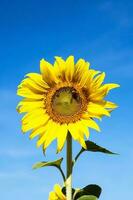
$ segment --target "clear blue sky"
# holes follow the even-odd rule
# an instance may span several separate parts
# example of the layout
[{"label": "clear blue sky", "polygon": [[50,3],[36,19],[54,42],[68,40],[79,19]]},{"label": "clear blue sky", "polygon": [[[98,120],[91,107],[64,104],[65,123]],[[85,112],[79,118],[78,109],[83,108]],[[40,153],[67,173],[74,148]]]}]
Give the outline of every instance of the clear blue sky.
[{"label": "clear blue sky", "polygon": [[[92,1],[86,0],[58,0],[54,1],[38,0],[27,0],[0,0],[0,100],[0,141],[0,199],[3,200],[37,200],[42,199],[47,200],[49,191],[51,191],[55,183],[62,183],[60,175],[54,168],[41,169],[37,171],[33,171],[31,167],[35,162],[43,160],[50,160],[55,158],[55,143],[48,149],[46,158],[44,158],[40,149],[36,149],[35,144],[37,140],[29,141],[28,134],[22,135],[20,129],[20,117],[16,112],[15,108],[20,98],[16,96],[16,90],[17,86],[27,72],[39,72],[39,60],[44,57],[51,62],[56,54],[65,58],[72,53],[77,58],[82,57],[91,62],[93,68],[106,72],[107,75],[106,82],[117,82],[122,86],[110,94],[109,99],[119,104],[119,108],[113,112],[111,118],[104,118],[101,124],[102,133],[91,132],[91,139],[101,145],[108,148],[113,151],[120,153],[120,156],[112,156],[90,153],[85,153],[80,159],[75,167],[73,183],[75,187],[82,187],[90,183],[97,183],[103,188],[103,192],[101,196],[100,200],[132,199],[133,195],[133,129],[133,122],[132,118],[133,104],[132,85],[133,81],[133,1],[119,0],[96,0]],[[79,145],[74,142],[74,153],[79,150]],[[65,150],[58,157],[65,155]]]}]

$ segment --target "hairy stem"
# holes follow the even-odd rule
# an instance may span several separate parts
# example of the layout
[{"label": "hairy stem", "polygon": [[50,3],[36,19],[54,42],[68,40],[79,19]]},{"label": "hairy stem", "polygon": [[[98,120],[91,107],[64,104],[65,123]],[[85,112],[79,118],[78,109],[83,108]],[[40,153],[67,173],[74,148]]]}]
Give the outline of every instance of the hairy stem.
[{"label": "hairy stem", "polygon": [[67,170],[66,185],[66,194],[67,200],[72,200],[72,138],[69,132],[68,131],[67,140],[67,147],[66,152],[67,156],[66,154],[67,158]]}]

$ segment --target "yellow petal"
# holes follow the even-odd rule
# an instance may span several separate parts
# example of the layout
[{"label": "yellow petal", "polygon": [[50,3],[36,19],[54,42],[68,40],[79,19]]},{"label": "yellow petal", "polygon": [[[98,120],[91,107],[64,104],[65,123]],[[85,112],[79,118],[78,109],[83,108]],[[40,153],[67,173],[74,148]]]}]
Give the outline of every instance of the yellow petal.
[{"label": "yellow petal", "polygon": [[84,133],[87,139],[88,139],[89,135],[89,128],[88,130],[87,126],[85,126],[82,122],[82,121],[81,119],[78,123],[78,124],[80,131]]},{"label": "yellow petal", "polygon": [[55,191],[54,193],[53,191],[49,193],[49,200],[59,200],[56,194],[55,195]]},{"label": "yellow petal", "polygon": [[89,91],[93,90],[94,88],[94,84],[93,79],[96,75],[100,73],[100,71],[92,70],[94,69],[89,69],[88,74],[89,74],[88,78],[86,82],[86,85]]},{"label": "yellow petal", "polygon": [[44,101],[40,100],[28,99],[25,99],[21,100],[17,106],[18,109],[20,106],[32,106],[33,108],[40,107],[38,106],[43,107],[44,107]]},{"label": "yellow petal", "polygon": [[81,79],[83,74],[85,74],[87,71],[88,73],[88,71],[90,64],[90,63],[84,61],[86,60],[80,59],[79,59],[75,65],[75,69],[73,79],[74,82],[80,82]]},{"label": "yellow petal", "polygon": [[89,69],[89,71],[88,71],[90,76],[90,80],[91,80],[97,75],[101,72],[99,71],[97,71],[93,69]]},{"label": "yellow petal", "polygon": [[82,147],[86,148],[86,145],[84,139],[84,133],[80,128],[82,127],[79,127],[79,122],[75,122],[77,123],[69,124],[68,123],[68,128],[71,134],[74,139],[75,140],[79,142]]},{"label": "yellow petal", "polygon": [[27,123],[31,121],[36,118],[40,118],[40,117],[45,115],[46,110],[42,109],[34,109],[36,110],[31,110],[33,111],[29,112],[27,114],[26,113],[22,119],[23,124],[24,123]]},{"label": "yellow petal", "polygon": [[17,93],[17,95],[28,98],[35,99],[43,99],[44,98],[44,94],[38,94],[32,91],[31,89],[23,87],[24,88],[18,88]]},{"label": "yellow petal", "polygon": [[108,101],[107,100],[104,106],[105,108],[109,108],[114,109],[118,107],[118,105],[112,102]]},{"label": "yellow petal", "polygon": [[[43,101],[31,102],[33,101],[29,102],[24,102],[23,100],[21,101],[20,101],[16,108],[19,113],[31,111],[29,110],[33,111],[31,110],[38,108],[41,109],[39,108],[44,108],[44,104]],[[30,109],[25,109],[28,108]]]},{"label": "yellow petal", "polygon": [[42,125],[39,127],[38,127],[32,131],[29,137],[31,139],[32,139],[37,136],[40,135],[44,135],[46,131],[47,127],[47,121],[44,125],[43,123],[43,127]]},{"label": "yellow petal", "polygon": [[82,116],[83,119],[88,119],[95,118],[100,120],[101,122],[101,116],[96,114],[88,113],[83,113]]},{"label": "yellow petal", "polygon": [[66,69],[66,65],[65,60],[64,61],[61,57],[55,56],[56,62],[58,65],[59,71],[61,72],[65,70]]},{"label": "yellow petal", "polygon": [[79,59],[76,64],[75,67],[77,72],[84,71],[88,71],[90,66],[90,63],[85,61],[84,59]]},{"label": "yellow petal", "polygon": [[95,88],[99,88],[103,82],[105,78],[105,73],[104,72],[100,74],[94,79],[94,86]]},{"label": "yellow petal", "polygon": [[41,74],[35,73],[30,73],[26,74],[26,77],[28,77],[32,80],[34,81],[40,86],[46,89],[49,88],[48,84],[45,82],[44,81]]},{"label": "yellow petal", "polygon": [[44,93],[48,90],[44,89],[45,88],[38,85],[38,84],[31,79],[29,78],[25,78],[27,79],[24,79],[18,87],[18,88],[22,88],[25,87],[26,89],[26,87],[33,91],[35,93]]},{"label": "yellow petal", "polygon": [[50,86],[52,86],[59,82],[59,81],[54,72],[53,66],[45,60],[43,58],[40,62],[40,70],[42,74],[43,80]]},{"label": "yellow petal", "polygon": [[118,84],[112,83],[108,83],[110,84],[103,84],[105,85],[101,86],[101,89],[107,89],[108,93],[111,89],[114,89],[120,87],[120,85]]},{"label": "yellow petal", "polygon": [[89,96],[90,101],[95,101],[93,102],[99,101],[103,99],[104,99],[104,98],[107,94],[107,89],[100,89],[96,90],[96,91],[91,93]]},{"label": "yellow petal", "polygon": [[[32,106],[37,105],[44,105],[44,101],[40,100],[38,100],[27,98],[22,99],[18,104],[18,107],[21,106],[34,105]],[[45,100],[45,95],[44,98]]]},{"label": "yellow petal", "polygon": [[57,75],[57,77],[63,81],[65,80],[65,77],[66,65],[65,61],[60,57],[56,56],[55,59],[56,59],[54,65],[55,72]]},{"label": "yellow petal", "polygon": [[26,132],[37,127],[46,123],[46,122],[49,118],[50,117],[46,114],[44,114],[44,115],[34,119],[31,121],[30,120],[27,124],[23,124],[22,122],[22,131],[25,132]]},{"label": "yellow petal", "polygon": [[43,100],[33,99],[26,98],[22,100],[18,103],[18,104],[16,108],[19,113],[25,112],[29,112],[35,110],[36,109],[40,109],[41,108],[46,109],[44,108],[45,104]]},{"label": "yellow petal", "polygon": [[42,108],[43,110],[44,108],[45,110],[44,105],[34,104],[36,105],[31,106],[33,105],[25,105],[19,106],[17,107],[17,111],[20,113],[30,112],[34,110],[32,109],[36,110]]},{"label": "yellow petal", "polygon": [[61,151],[63,147],[66,140],[67,132],[67,125],[65,124],[61,124],[63,125],[59,125],[57,131],[57,153]]},{"label": "yellow petal", "polygon": [[[110,109],[113,109],[113,110],[119,106],[117,104],[114,103],[109,101],[106,101],[106,100],[94,101],[94,103],[95,103],[103,107],[109,111]],[[109,110],[108,109],[109,109]]]},{"label": "yellow petal", "polygon": [[87,126],[100,132],[100,128],[99,127],[95,121],[91,119],[87,119],[89,120],[81,120],[83,124]]},{"label": "yellow petal", "polygon": [[87,108],[89,114],[90,113],[95,114],[102,115],[110,116],[109,112],[103,107],[97,104],[90,102],[88,105],[88,110]]},{"label": "yellow petal", "polygon": [[80,136],[77,140],[84,149],[87,149],[87,147],[83,136]]},{"label": "yellow petal", "polygon": [[57,138],[56,127],[57,127],[56,123],[54,124],[53,124],[49,130],[50,131],[46,131],[47,136],[45,142],[44,143],[44,147],[43,145],[44,151],[53,141],[54,140]]},{"label": "yellow petal", "polygon": [[62,193],[60,185],[56,184],[54,187],[55,194],[56,194],[59,199],[60,200],[65,200],[66,199],[63,193]]},{"label": "yellow petal", "polygon": [[42,136],[38,141],[37,143],[37,147],[41,146],[44,142],[44,149],[46,149],[50,144],[57,136],[56,135],[56,125],[57,127],[56,123],[51,120],[49,120],[49,122],[47,124],[47,128],[45,134],[43,135]]},{"label": "yellow petal", "polygon": [[87,82],[89,77],[89,72],[88,74],[87,72],[83,74],[79,82],[80,86],[83,87],[84,87]]},{"label": "yellow petal", "polygon": [[66,66],[65,77],[68,82],[72,80],[74,72],[74,57],[73,56],[69,56],[66,61]]},{"label": "yellow petal", "polygon": [[76,140],[79,138],[79,132],[78,128],[77,123],[69,123],[68,125],[68,129],[75,141]]}]

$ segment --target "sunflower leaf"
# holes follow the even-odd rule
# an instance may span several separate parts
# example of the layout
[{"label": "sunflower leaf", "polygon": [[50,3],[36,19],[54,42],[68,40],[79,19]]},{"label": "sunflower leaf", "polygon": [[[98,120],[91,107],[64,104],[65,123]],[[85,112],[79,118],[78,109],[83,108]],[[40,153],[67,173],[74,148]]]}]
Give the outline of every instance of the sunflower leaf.
[{"label": "sunflower leaf", "polygon": [[97,152],[105,153],[106,154],[119,155],[119,154],[113,152],[103,147],[102,147],[91,141],[87,140],[88,141],[85,141],[87,149],[86,147],[86,149],[82,147],[82,148],[76,156],[73,162],[73,166],[77,160],[82,153],[86,151]]},{"label": "sunflower leaf", "polygon": [[85,195],[81,197],[76,200],[97,200],[98,198],[92,195]]},{"label": "sunflower leaf", "polygon": [[118,155],[118,154],[111,151],[103,147],[102,147],[91,141],[87,140],[88,141],[85,141],[87,148],[87,149],[82,148],[81,150],[82,152],[86,151],[99,152],[109,154],[113,154]]},{"label": "sunflower leaf", "polygon": [[37,164],[34,164],[32,168],[35,169],[36,169],[49,166],[53,166],[59,168],[60,168],[61,164],[63,160],[63,158],[61,158],[59,159],[54,161],[44,162],[46,161],[35,163]]},{"label": "sunflower leaf", "polygon": [[79,190],[75,191],[74,198],[74,200],[96,200],[98,199],[100,195],[102,190],[101,187],[95,184],[90,184],[92,185],[87,185],[87,186]]},{"label": "sunflower leaf", "polygon": [[88,141],[85,141],[87,149],[86,147],[86,149],[82,147],[82,148],[76,156],[74,160],[73,161],[73,167],[74,165],[81,154],[86,151],[97,152],[108,154],[115,155],[120,155],[118,154],[113,152],[103,147],[102,147],[91,141],[87,140]]}]

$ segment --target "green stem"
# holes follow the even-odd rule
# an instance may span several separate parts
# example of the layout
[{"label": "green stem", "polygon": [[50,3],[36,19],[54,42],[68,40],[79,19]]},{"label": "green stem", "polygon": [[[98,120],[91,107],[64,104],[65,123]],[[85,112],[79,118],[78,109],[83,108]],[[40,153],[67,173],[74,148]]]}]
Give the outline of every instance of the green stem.
[{"label": "green stem", "polygon": [[68,132],[67,139],[67,147],[66,151],[67,155],[66,154],[67,158],[67,170],[66,185],[66,194],[67,200],[72,200],[72,138],[70,134],[70,132]]},{"label": "green stem", "polygon": [[63,171],[61,167],[58,168],[62,176],[64,182],[65,184],[66,179]]},{"label": "green stem", "polygon": [[79,153],[78,153],[73,161],[73,167],[75,163],[78,159],[82,152],[83,151],[79,151]]}]

